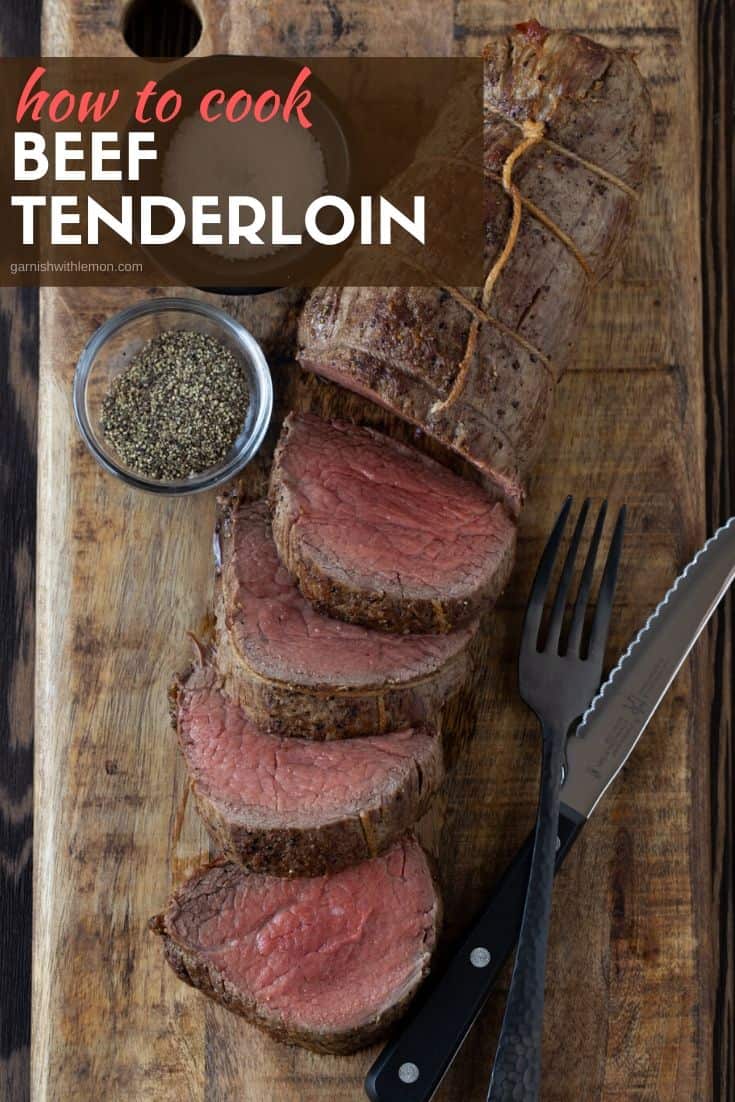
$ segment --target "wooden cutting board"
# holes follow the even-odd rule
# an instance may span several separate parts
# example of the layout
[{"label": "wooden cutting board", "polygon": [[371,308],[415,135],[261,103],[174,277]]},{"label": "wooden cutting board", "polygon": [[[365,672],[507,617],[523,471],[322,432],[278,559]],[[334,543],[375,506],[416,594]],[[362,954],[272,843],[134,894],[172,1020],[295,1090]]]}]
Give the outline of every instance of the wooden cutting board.
[{"label": "wooden cutting board", "polygon": [[[208,850],[206,837],[185,797],[185,781],[166,714],[166,684],[188,655],[184,634],[205,616],[211,585],[210,542],[215,500],[163,501],[132,492],[101,472],[76,434],[71,409],[71,380],[79,350],[100,321],[145,293],[118,289],[48,290],[42,292],[40,398],[33,1073],[35,1100],[108,1099],[279,1102],[356,1101],[374,1051],[338,1060],[278,1045],[175,980],[146,924],[171,889]],[[443,869],[449,936],[457,933],[482,900],[532,822],[540,747],[533,720],[517,699],[514,668],[524,596],[551,523],[566,493],[628,503],[630,521],[609,654],[620,651],[705,536],[704,398],[698,209],[698,135],[695,7],[684,0],[543,0],[530,11],[509,0],[411,0],[401,5],[360,0],[196,0],[205,29],[196,53],[478,54],[486,40],[527,15],[635,50],[657,111],[654,162],[633,237],[611,279],[596,293],[575,361],[559,388],[550,440],[529,487],[515,578],[483,638],[483,674],[452,711],[449,728],[468,745],[428,828]],[[704,638],[656,717],[633,760],[580,840],[557,884],[549,965],[543,1097],[548,1102],[705,1099],[710,1096],[713,983],[708,903],[699,886],[709,882],[709,711],[713,696],[713,640]],[[124,54],[121,2],[58,0],[44,10],[44,53],[59,55]],[[503,1005],[507,974],[439,1094],[443,1102],[482,1099]],[[386,420],[380,413],[281,362],[273,351],[279,412],[293,404]],[[279,302],[226,299],[224,305],[265,338],[281,329]]]}]

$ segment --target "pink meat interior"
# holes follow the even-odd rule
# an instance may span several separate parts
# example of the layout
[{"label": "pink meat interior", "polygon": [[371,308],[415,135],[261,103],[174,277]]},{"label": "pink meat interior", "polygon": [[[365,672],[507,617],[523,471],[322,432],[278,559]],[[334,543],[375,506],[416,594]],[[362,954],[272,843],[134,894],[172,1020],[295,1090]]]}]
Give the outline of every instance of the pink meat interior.
[{"label": "pink meat interior", "polygon": [[483,489],[415,451],[384,436],[349,424],[328,422],[309,414],[293,416],[281,457],[281,473],[294,501],[298,539],[321,561],[338,568],[341,577],[392,590],[406,590],[429,599],[474,593],[505,559],[513,545],[515,527],[502,505],[492,502]]},{"label": "pink meat interior", "polygon": [[290,880],[244,873],[232,865],[208,870],[183,904],[170,914],[169,927],[176,938],[208,959],[227,982],[255,1001],[268,1015],[306,1029],[335,1031],[360,1026],[401,998],[421,974],[436,937],[437,899],[425,856],[416,842],[407,838],[384,855],[328,877]]},{"label": "pink meat interior", "polygon": [[254,666],[273,676],[307,685],[345,687],[382,686],[410,681],[434,673],[465,647],[476,631],[476,623],[443,636],[431,635],[395,635],[334,620],[319,614],[301,595],[286,568],[280,562],[272,537],[265,502],[238,507],[231,522],[234,545],[233,583],[229,609],[236,645]]},{"label": "pink meat interior", "polygon": [[206,673],[197,679],[204,684],[183,690],[179,711],[179,732],[190,771],[206,794],[235,811],[257,809],[263,818],[279,823],[287,812],[290,824],[322,823],[349,811],[364,810],[399,786],[417,763],[430,759],[438,750],[434,736],[423,730],[410,729],[386,735],[331,742],[274,737],[261,732],[238,706],[209,683]]}]

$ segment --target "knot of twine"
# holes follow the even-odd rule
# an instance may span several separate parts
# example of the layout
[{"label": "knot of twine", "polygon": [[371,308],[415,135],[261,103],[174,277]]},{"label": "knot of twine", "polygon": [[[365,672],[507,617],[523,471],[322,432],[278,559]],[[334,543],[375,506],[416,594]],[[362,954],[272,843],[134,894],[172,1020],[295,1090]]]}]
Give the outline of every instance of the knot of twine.
[{"label": "knot of twine", "polygon": [[490,270],[484,284],[482,298],[482,309],[487,310],[495,283],[509,259],[516,244],[522,216],[522,199],[520,191],[512,179],[513,169],[518,160],[543,139],[545,127],[543,121],[525,120],[522,125],[523,140],[514,148],[504,162],[502,173],[502,186],[512,201],[512,217],[510,229],[503,249]]},{"label": "knot of twine", "polygon": [[[481,313],[486,314],[494,287],[516,244],[521,222],[523,206],[521,194],[512,177],[514,167],[518,160],[543,139],[545,130],[544,122],[526,119],[522,125],[523,140],[510,152],[503,165],[501,183],[512,202],[512,215],[510,228],[503,248],[486,277],[481,298]],[[465,351],[454,382],[449,393],[443,400],[433,403],[430,413],[435,414],[443,411],[454,403],[462,392],[466,383],[469,367],[475,351],[480,323],[483,319],[475,315],[471,322]]]}]

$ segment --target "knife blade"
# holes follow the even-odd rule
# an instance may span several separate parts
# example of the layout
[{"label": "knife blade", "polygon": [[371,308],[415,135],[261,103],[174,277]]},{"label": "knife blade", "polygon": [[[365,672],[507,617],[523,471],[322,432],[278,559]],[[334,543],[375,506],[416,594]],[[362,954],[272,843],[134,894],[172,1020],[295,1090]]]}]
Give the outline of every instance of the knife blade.
[{"label": "knife blade", "polygon": [[735,576],[735,517],[731,517],[699,551],[679,576],[620,659],[585,714],[573,737],[567,742],[567,770],[562,792],[564,803],[586,819],[590,816],[609,786],[623,767],[663,697]]},{"label": "knife blade", "polygon": [[[578,834],[629,757],[672,681],[735,577],[735,516],[711,537],[682,572],[622,656],[567,743],[567,761],[562,795],[556,868],[557,872]],[[372,1102],[430,1102],[482,1008],[517,939],[521,923],[534,834],[529,835],[475,922],[461,940],[445,969],[428,984],[398,1035],[384,1049],[366,1075],[365,1090]]]}]

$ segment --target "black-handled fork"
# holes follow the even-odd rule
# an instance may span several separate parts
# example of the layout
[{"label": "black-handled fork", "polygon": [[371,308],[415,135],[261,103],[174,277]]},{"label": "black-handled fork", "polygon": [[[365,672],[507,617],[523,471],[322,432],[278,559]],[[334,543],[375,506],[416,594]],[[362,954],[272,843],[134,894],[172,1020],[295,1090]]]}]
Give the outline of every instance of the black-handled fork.
[{"label": "black-handled fork", "polygon": [[521,698],[538,715],[543,742],[540,798],[529,878],[516,958],[488,1094],[488,1102],[537,1102],[540,1086],[545,967],[559,824],[560,793],[566,740],[571,726],[587,707],[600,684],[625,521],[625,509],[619,514],[607,558],[586,652],[581,648],[595,563],[607,508],[605,501],[598,515],[580,581],[567,639],[562,641],[562,630],[576,559],[589,508],[589,499],[582,505],[561,573],[546,630],[542,635],[543,610],[549,594],[553,570],[573,501],[567,498],[538,567],[524,621],[519,660],[519,686]]}]

